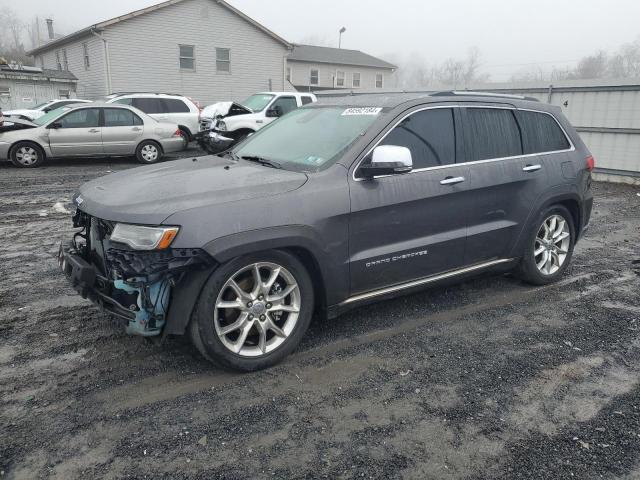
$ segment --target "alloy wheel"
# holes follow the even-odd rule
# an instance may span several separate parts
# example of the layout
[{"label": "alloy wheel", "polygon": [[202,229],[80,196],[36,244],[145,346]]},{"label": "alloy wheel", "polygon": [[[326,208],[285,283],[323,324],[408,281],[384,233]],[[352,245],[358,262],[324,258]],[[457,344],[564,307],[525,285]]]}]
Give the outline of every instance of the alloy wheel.
[{"label": "alloy wheel", "polygon": [[221,289],[216,300],[214,315],[215,331],[223,345],[233,353],[246,357],[256,357],[270,353],[280,347],[292,333],[298,321],[301,304],[301,296],[298,284],[294,276],[283,266],[269,262],[261,262],[249,265],[238,271],[228,279]]},{"label": "alloy wheel", "polygon": [[570,242],[570,229],[567,221],[560,215],[555,214],[548,217],[542,224],[536,236],[534,247],[534,257],[537,268],[544,275],[553,275],[561,268],[564,263],[569,252]]},{"label": "alloy wheel", "polygon": [[24,166],[28,166],[33,164],[37,162],[39,155],[36,149],[28,146],[24,146],[19,148],[16,152],[16,158],[17,162]]}]

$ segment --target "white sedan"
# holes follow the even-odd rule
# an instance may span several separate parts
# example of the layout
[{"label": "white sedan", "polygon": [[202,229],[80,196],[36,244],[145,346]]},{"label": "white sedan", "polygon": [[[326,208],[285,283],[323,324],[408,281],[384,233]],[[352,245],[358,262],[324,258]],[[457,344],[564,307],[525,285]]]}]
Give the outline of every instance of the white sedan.
[{"label": "white sedan", "polygon": [[49,112],[61,107],[79,103],[90,103],[90,100],[74,99],[56,99],[58,100],[53,100],[39,104],[30,109],[17,109],[4,112],[5,117],[12,117],[24,120],[34,120],[44,115]]}]

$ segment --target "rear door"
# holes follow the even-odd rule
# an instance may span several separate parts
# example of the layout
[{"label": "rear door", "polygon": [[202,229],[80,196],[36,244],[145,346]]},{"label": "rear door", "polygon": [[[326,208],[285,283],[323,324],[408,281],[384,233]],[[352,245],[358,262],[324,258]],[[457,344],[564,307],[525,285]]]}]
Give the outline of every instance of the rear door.
[{"label": "rear door", "polygon": [[58,128],[49,128],[49,144],[52,152],[55,156],[91,156],[103,154],[102,137],[102,129],[100,125],[100,108],[82,108],[73,110],[49,124],[50,127],[52,123],[58,124]]},{"label": "rear door", "polygon": [[473,264],[508,257],[527,219],[531,207],[547,183],[547,173],[543,157],[524,155],[521,135],[515,108],[507,106],[468,106],[461,109],[466,160],[471,163],[471,187],[475,200],[469,204],[469,220],[465,264]]},{"label": "rear door", "polygon": [[144,125],[142,119],[129,109],[114,107],[107,107],[103,109],[104,115],[104,125],[102,129],[102,136],[104,153],[110,155],[133,155],[137,146],[143,137],[144,131]]},{"label": "rear door", "polygon": [[[351,293],[355,294],[432,275],[462,266],[464,254],[468,205],[472,200],[468,166],[456,164],[455,116],[453,108],[429,108],[416,111],[399,122],[378,144],[408,147],[412,154],[414,170],[409,174],[387,176],[369,180],[359,178],[357,169],[349,180],[352,207],[350,221],[350,257]],[[366,156],[362,164],[371,160]]]}]

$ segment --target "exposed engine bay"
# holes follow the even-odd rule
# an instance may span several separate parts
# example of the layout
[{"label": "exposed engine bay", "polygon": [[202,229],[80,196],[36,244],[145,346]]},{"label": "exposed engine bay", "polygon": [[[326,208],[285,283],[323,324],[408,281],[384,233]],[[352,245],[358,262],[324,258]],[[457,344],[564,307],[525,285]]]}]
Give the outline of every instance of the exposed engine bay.
[{"label": "exposed engine bay", "polygon": [[71,280],[73,286],[84,298],[88,298],[113,315],[127,321],[126,331],[129,335],[154,336],[161,334],[166,321],[172,290],[188,270],[213,264],[211,258],[200,249],[170,249],[155,251],[144,251],[132,250],[125,245],[109,241],[114,226],[112,222],[92,217],[78,209],[73,219],[74,226],[82,229],[76,232],[70,245],[60,247],[58,258],[61,269]]}]

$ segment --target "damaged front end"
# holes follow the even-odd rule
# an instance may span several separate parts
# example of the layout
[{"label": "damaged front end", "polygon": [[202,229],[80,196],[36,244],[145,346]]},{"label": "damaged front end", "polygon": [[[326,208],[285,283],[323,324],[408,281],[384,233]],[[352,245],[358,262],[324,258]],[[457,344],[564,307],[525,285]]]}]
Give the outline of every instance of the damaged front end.
[{"label": "damaged front end", "polygon": [[173,290],[179,287],[183,276],[194,270],[210,268],[214,263],[210,256],[200,249],[167,248],[160,250],[136,250],[122,243],[110,240],[116,223],[93,217],[78,209],[73,218],[74,227],[80,228],[68,245],[61,245],[58,257],[60,267],[83,298],[87,298],[111,314],[127,322],[126,332],[133,335],[154,336],[161,334],[166,323]]}]

